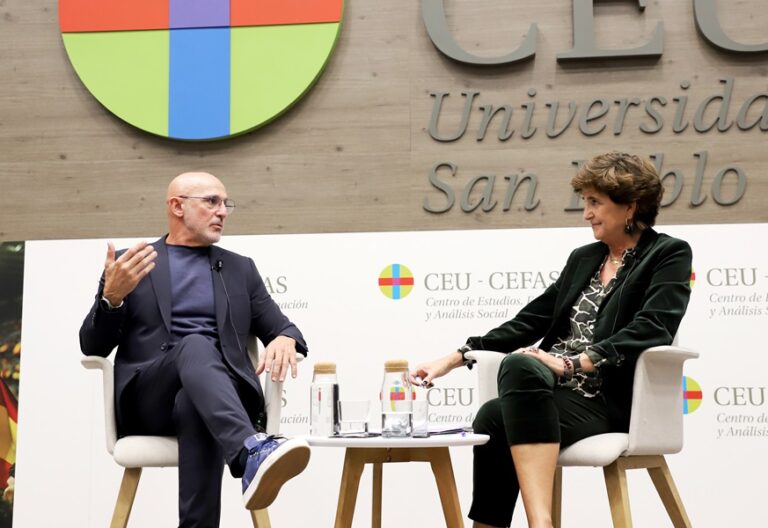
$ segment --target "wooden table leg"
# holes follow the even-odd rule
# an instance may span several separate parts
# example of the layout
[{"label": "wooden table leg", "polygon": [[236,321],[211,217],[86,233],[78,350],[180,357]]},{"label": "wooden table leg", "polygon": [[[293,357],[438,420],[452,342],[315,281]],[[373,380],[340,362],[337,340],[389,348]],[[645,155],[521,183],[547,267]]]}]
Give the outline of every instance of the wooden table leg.
[{"label": "wooden table leg", "polygon": [[437,484],[447,528],[463,528],[464,525],[450,457],[449,449],[446,447],[429,449],[429,461]]},{"label": "wooden table leg", "polygon": [[464,528],[464,524],[448,447],[416,447],[414,448],[347,448],[340,488],[335,523],[335,528],[351,528],[361,475],[366,463],[372,464],[374,469],[373,478],[372,523],[373,528],[381,528],[383,464],[387,463],[420,462],[429,462],[436,480],[447,528]]},{"label": "wooden table leg", "polygon": [[364,465],[364,453],[361,453],[362,449],[346,448],[344,465],[339,494],[335,524],[335,528],[351,528],[359,484]]},{"label": "wooden table leg", "polygon": [[375,462],[373,465],[373,483],[372,506],[372,528],[381,528],[382,506],[382,462]]}]

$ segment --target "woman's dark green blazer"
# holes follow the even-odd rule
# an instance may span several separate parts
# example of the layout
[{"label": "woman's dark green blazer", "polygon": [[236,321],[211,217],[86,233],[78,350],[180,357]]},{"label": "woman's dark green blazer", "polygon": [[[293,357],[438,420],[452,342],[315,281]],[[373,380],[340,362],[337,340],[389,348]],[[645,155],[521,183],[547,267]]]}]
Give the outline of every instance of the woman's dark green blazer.
[{"label": "woman's dark green blazer", "polygon": [[[647,229],[642,234],[634,253],[619,270],[615,287],[602,301],[595,324],[593,349],[607,360],[599,367],[603,378],[602,388],[616,431],[628,431],[635,366],[639,353],[650,347],[671,344],[689,302],[692,253],[689,245],[684,241]],[[607,255],[608,247],[602,241],[574,249],[557,280],[519,312],[515,317],[481,337],[472,337],[467,342],[472,348],[508,352],[533,344],[541,339],[540,349],[549,350],[558,339],[567,336],[570,331],[569,321],[571,308]]]}]

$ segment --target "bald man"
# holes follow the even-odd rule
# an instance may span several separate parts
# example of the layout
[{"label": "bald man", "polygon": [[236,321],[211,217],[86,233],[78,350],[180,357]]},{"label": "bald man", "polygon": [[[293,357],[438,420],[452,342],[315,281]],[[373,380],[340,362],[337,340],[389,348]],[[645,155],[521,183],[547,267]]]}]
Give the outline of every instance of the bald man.
[{"label": "bald man", "polygon": [[[104,270],[95,301],[80,330],[81,349],[85,355],[108,356],[115,347],[115,400],[118,435],[176,435],[179,445],[179,527],[219,527],[222,473],[225,460],[233,476],[243,478],[243,497],[247,509],[263,509],[273,502],[283,484],[306,468],[310,449],[304,440],[273,438],[264,434],[266,423],[263,393],[257,375],[266,369],[273,380],[283,380],[288,373],[296,377],[296,351],[306,355],[307,348],[302,334],[270,297],[252,259],[216,247],[227,218],[235,206],[221,181],[208,173],[184,173],[171,181],[166,198],[169,234],[150,244],[143,242],[118,253],[109,242]],[[254,370],[244,346],[247,335],[255,334],[266,346]]]}]

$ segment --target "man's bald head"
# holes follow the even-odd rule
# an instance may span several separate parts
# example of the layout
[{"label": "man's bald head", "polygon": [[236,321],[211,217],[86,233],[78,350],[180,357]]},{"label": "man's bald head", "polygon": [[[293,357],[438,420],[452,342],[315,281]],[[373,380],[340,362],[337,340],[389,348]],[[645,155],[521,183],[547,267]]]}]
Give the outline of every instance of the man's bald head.
[{"label": "man's bald head", "polygon": [[[223,183],[217,178],[211,174],[203,172],[187,172],[177,176],[169,184],[166,197],[167,213],[169,224],[169,234],[167,242],[171,244],[193,246],[205,246],[213,244],[219,241],[225,220],[228,214],[227,210],[221,202],[228,197]],[[207,198],[218,197],[219,205],[212,207]]]},{"label": "man's bald head", "polygon": [[212,174],[204,172],[188,172],[180,174],[173,179],[168,186],[166,200],[170,200],[172,197],[185,195],[190,196],[197,196],[201,189],[213,184],[224,187],[222,182]]}]

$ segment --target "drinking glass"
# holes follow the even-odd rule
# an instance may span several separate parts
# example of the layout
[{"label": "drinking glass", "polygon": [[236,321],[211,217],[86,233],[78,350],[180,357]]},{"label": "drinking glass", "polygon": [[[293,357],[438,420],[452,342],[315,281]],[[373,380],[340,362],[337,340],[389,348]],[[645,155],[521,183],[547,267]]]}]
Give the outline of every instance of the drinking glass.
[{"label": "drinking glass", "polygon": [[412,436],[416,438],[423,438],[429,436],[429,422],[428,418],[429,412],[428,400],[417,400],[412,401]]},{"label": "drinking glass", "polygon": [[339,400],[340,435],[358,434],[365,435],[368,431],[368,420],[370,404],[370,400]]}]

